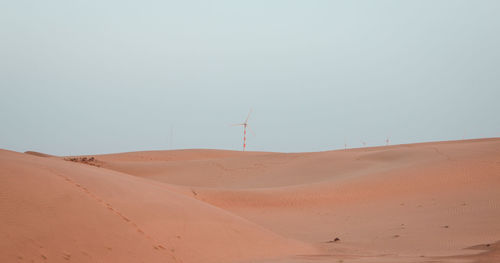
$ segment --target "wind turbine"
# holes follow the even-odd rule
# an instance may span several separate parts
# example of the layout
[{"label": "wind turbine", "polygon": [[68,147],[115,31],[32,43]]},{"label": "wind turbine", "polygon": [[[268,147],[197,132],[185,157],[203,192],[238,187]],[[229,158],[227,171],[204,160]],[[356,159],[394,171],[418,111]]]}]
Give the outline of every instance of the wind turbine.
[{"label": "wind turbine", "polygon": [[250,109],[250,110],[247,117],[243,123],[231,125],[234,126],[243,126],[244,128],[243,145],[243,151],[245,151],[246,145],[246,133],[248,125],[248,121],[250,116],[252,112],[252,109]]}]

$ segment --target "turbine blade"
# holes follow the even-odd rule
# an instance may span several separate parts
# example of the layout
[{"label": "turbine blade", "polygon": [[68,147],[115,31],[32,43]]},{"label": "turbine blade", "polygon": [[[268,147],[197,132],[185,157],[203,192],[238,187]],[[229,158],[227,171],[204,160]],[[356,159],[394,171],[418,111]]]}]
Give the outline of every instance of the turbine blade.
[{"label": "turbine blade", "polygon": [[256,136],[255,132],[251,129],[250,128],[249,124],[248,126],[247,124],[247,128],[250,133],[254,136]]},{"label": "turbine blade", "polygon": [[251,108],[246,119],[244,123],[247,123],[249,119],[252,112],[252,110]]}]

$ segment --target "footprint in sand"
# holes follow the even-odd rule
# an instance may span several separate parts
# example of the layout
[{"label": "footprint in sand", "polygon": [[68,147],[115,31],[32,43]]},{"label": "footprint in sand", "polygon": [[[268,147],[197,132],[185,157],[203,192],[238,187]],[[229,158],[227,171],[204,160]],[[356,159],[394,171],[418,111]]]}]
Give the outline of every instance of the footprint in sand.
[{"label": "footprint in sand", "polygon": [[71,258],[71,254],[69,253],[63,253],[63,258],[66,260],[70,260]]}]

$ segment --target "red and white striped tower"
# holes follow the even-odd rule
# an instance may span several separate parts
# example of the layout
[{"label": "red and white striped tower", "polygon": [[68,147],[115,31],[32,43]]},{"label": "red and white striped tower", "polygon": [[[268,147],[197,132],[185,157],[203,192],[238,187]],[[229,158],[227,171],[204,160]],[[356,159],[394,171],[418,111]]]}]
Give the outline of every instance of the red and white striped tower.
[{"label": "red and white striped tower", "polygon": [[245,123],[244,126],[244,130],[243,145],[243,151],[245,151],[246,145],[246,135],[247,123]]},{"label": "red and white striped tower", "polygon": [[248,125],[248,121],[251,113],[252,111],[251,109],[244,123],[237,124],[231,125],[233,126],[243,126],[244,128],[243,145],[243,151],[247,150],[246,149],[246,134]]}]

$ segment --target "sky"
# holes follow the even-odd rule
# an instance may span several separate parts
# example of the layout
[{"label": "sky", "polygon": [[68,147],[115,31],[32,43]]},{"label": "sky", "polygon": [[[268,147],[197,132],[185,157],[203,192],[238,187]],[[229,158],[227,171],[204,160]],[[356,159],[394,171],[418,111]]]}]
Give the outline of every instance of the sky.
[{"label": "sky", "polygon": [[490,137],[500,137],[500,1],[420,0],[312,1],[127,1],[63,0],[33,1],[0,1],[0,148],[18,151],[32,150],[59,155],[91,154],[149,150],[204,148],[241,150],[243,129],[229,125],[243,122],[252,108],[249,125],[254,134],[248,133],[247,150],[289,152],[321,151],[354,147],[384,145],[388,136],[391,144]]}]

